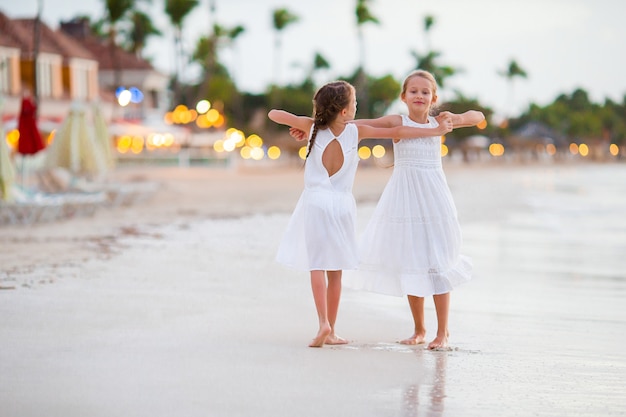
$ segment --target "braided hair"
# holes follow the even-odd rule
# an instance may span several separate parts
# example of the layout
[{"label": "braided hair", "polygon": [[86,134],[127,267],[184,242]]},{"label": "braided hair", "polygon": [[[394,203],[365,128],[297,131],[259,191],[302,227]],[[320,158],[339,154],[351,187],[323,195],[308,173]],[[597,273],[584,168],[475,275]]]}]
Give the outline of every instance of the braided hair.
[{"label": "braided hair", "polygon": [[314,123],[313,130],[305,159],[308,157],[313,147],[318,130],[328,127],[336,118],[342,110],[349,106],[351,98],[354,93],[354,87],[349,83],[345,81],[333,81],[322,86],[315,94],[313,100],[313,115]]}]

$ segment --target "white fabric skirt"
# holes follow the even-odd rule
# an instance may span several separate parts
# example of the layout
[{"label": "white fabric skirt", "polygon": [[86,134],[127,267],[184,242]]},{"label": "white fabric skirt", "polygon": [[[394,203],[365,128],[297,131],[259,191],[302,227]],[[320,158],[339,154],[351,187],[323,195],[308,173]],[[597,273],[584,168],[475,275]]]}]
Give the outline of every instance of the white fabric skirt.
[{"label": "white fabric skirt", "polygon": [[360,261],[358,271],[344,276],[343,282],[347,287],[396,296],[413,295],[422,297],[450,292],[455,286],[471,280],[472,262],[470,258],[460,254],[462,237],[456,209],[442,169],[438,168],[421,169],[413,167],[396,166],[392,175],[359,242],[358,251]]},{"label": "white fabric skirt", "polygon": [[285,265],[301,271],[322,270],[341,270],[356,269],[358,265],[356,234],[356,205],[353,195],[349,192],[316,191],[304,189],[291,217],[277,253],[276,260]]}]

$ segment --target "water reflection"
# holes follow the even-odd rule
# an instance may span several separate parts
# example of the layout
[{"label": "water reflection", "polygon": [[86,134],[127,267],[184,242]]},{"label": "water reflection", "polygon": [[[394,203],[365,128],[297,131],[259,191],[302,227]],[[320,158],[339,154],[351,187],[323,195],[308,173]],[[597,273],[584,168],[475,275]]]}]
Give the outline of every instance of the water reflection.
[{"label": "water reflection", "polygon": [[443,416],[444,408],[446,374],[447,358],[448,352],[444,351],[416,351],[424,360],[426,355],[434,358],[434,369],[430,372],[430,378],[423,379],[421,383],[411,384],[405,387],[403,394],[403,417],[410,417],[424,416],[433,417],[439,417]]}]

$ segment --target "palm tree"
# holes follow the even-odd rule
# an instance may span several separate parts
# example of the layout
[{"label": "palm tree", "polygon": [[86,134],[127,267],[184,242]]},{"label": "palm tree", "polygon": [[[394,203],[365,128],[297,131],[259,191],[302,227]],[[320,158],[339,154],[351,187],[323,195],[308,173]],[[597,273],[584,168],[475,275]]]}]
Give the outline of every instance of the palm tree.
[{"label": "palm tree", "polygon": [[153,36],[161,36],[162,34],[154,25],[150,17],[146,13],[136,10],[131,13],[130,19],[132,22],[132,26],[127,36],[128,38],[128,46],[126,49],[132,52],[137,56],[140,57],[147,42],[148,37]]},{"label": "palm tree", "polygon": [[165,12],[168,16],[174,28],[174,45],[176,58],[175,59],[174,93],[174,102],[177,103],[180,98],[180,76],[182,69],[182,61],[184,54],[182,39],[182,28],[184,20],[193,9],[198,6],[199,2],[198,0],[165,0]]},{"label": "palm tree", "polygon": [[274,75],[275,79],[274,82],[277,86],[280,80],[280,55],[282,44],[282,40],[281,35],[285,28],[291,24],[297,22],[300,18],[296,15],[284,8],[273,10],[273,26],[276,31],[275,44],[274,43],[275,51],[275,62]]},{"label": "palm tree", "polygon": [[430,31],[433,26],[434,26],[435,20],[434,16],[430,15],[426,15],[424,18],[424,37],[426,45],[426,50],[429,51],[431,50],[430,37]]},{"label": "palm tree", "polygon": [[304,82],[311,86],[315,85],[314,77],[317,72],[321,70],[328,69],[330,68],[330,64],[325,57],[318,52],[315,52],[311,66],[307,65],[303,67],[305,67],[306,74]]},{"label": "palm tree", "polygon": [[223,75],[227,75],[228,71],[224,66],[219,63],[218,54],[218,50],[221,44],[225,42],[230,46],[238,36],[242,34],[245,30],[244,26],[239,25],[229,29],[215,23],[212,35],[200,38],[196,44],[196,48],[192,56],[192,60],[201,64],[203,68],[203,84],[199,91],[200,96],[208,94],[208,87],[212,76],[218,74]]},{"label": "palm tree", "polygon": [[438,65],[437,59],[442,53],[435,51],[429,51],[426,55],[421,55],[412,50],[412,54],[416,60],[416,65],[415,69],[421,69],[430,72],[435,78],[440,88],[445,88],[446,79],[460,72],[462,70],[446,65]]},{"label": "palm tree", "polygon": [[110,51],[111,59],[114,71],[114,89],[118,88],[122,84],[121,75],[121,71],[116,54],[117,44],[117,29],[119,23],[134,9],[136,0],[104,0],[106,12],[105,20],[108,24],[108,34],[110,46]]},{"label": "palm tree", "polygon": [[[363,25],[369,23],[380,24],[379,20],[371,13],[368,7],[369,0],[357,0],[355,12],[356,16],[358,42],[359,44],[359,67],[356,79],[357,96],[357,100],[363,103],[362,108],[367,110],[369,107],[369,97],[367,83],[367,77],[365,69],[365,63],[366,59],[365,54],[365,41],[363,33]],[[369,113],[363,116],[369,117]]]},{"label": "palm tree", "polygon": [[446,79],[461,71],[460,69],[445,65],[439,65],[437,61],[441,54],[440,52],[431,49],[430,36],[430,31],[435,23],[435,17],[430,15],[426,15],[423,20],[424,36],[426,47],[426,54],[422,55],[415,51],[411,52],[416,61],[416,65],[415,69],[421,69],[430,72],[435,78],[440,88],[445,89]]},{"label": "palm tree", "polygon": [[527,78],[527,74],[525,70],[521,68],[515,60],[511,60],[508,65],[508,68],[504,71],[499,71],[498,74],[506,78],[506,79],[509,84],[509,99],[508,108],[509,113],[512,111],[514,94],[514,84],[515,78]]}]

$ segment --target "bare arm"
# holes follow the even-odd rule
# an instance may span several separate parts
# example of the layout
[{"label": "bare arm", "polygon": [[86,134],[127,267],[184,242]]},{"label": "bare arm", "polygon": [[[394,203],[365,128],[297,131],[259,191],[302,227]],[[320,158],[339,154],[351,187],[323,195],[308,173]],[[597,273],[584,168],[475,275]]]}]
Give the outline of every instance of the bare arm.
[{"label": "bare arm", "polygon": [[359,133],[359,140],[368,138],[371,139],[397,139],[420,138],[425,137],[440,136],[452,131],[452,123],[450,118],[443,118],[438,127],[432,128],[427,128],[403,126],[398,126],[386,128],[382,128],[365,125],[357,125]]},{"label": "bare arm", "polygon": [[280,124],[285,125],[301,130],[305,132],[309,132],[314,122],[311,117],[303,116],[298,116],[283,110],[272,109],[268,114],[268,118],[274,122]]},{"label": "bare arm", "polygon": [[463,113],[457,114],[452,113],[448,112],[442,112],[435,118],[439,121],[443,117],[450,117],[452,121],[454,128],[466,127],[475,126],[484,120],[485,118],[482,112],[474,110],[470,110]]},{"label": "bare arm", "polygon": [[365,125],[373,127],[382,128],[389,128],[402,125],[402,119],[400,115],[388,115],[373,119],[359,119],[351,121],[358,126],[359,125]]}]

